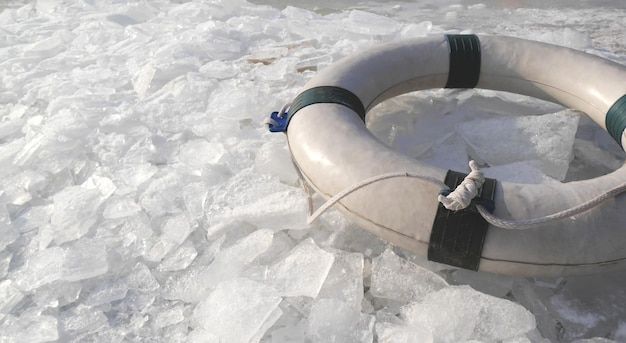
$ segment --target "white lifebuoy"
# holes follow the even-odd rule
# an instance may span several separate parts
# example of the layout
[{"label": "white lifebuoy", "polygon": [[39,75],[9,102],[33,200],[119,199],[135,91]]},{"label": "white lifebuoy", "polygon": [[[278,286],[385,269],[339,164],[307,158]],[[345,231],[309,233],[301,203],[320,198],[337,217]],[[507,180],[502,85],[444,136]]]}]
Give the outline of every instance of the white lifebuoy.
[{"label": "white lifebuoy", "polygon": [[[323,197],[329,198],[360,181],[388,173],[403,171],[442,181],[448,172],[417,161],[392,150],[373,136],[364,125],[365,113],[380,102],[406,92],[436,88],[482,88],[522,94],[553,102],[582,111],[607,131],[624,147],[626,122],[626,67],[580,51],[517,38],[467,35],[446,35],[391,43],[345,58],[323,70],[307,83],[292,105],[283,125],[294,160],[307,182]],[[443,238],[455,249],[467,254],[476,254],[476,264],[469,269],[512,275],[556,275],[589,273],[626,269],[626,196],[617,196],[582,214],[523,230],[504,229],[488,225],[483,236],[462,236]],[[420,178],[389,178],[372,183],[345,196],[337,205],[349,218],[365,229],[426,259],[432,246],[433,224],[439,210],[438,195],[442,188]],[[495,184],[495,216],[519,221],[544,216],[570,208],[626,183],[626,166],[596,179],[559,184],[530,185],[501,182]],[[480,250],[467,252],[467,239],[480,241]]]}]

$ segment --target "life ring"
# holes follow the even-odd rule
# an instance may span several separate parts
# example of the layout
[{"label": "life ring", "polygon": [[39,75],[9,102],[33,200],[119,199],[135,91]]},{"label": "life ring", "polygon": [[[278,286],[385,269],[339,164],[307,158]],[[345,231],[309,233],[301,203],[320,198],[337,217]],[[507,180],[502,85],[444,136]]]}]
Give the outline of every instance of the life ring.
[{"label": "life ring", "polygon": [[[379,180],[346,195],[335,205],[361,227],[421,257],[474,270],[522,276],[582,274],[626,269],[626,196],[618,195],[583,213],[523,230],[505,229],[491,225],[473,225],[475,217],[454,217],[456,211],[442,210],[437,200],[442,188],[423,178],[444,181],[451,178],[450,172],[417,161],[392,150],[373,136],[363,123],[367,111],[382,101],[407,92],[435,88],[481,88],[522,94],[549,101],[582,111],[603,128],[624,148],[626,143],[626,68],[620,64],[576,50],[517,38],[469,35],[445,35],[390,43],[343,59],[321,71],[306,84],[284,115],[274,113],[270,130],[286,132],[289,147],[295,163],[305,179],[319,195],[330,198],[362,180],[399,171],[425,176],[421,178],[398,177]],[[594,179],[558,184],[530,185],[493,181],[488,191],[493,198],[494,215],[511,220],[521,220],[539,217],[565,210],[626,184],[626,166],[613,172]],[[433,224],[443,219],[444,225]]]}]

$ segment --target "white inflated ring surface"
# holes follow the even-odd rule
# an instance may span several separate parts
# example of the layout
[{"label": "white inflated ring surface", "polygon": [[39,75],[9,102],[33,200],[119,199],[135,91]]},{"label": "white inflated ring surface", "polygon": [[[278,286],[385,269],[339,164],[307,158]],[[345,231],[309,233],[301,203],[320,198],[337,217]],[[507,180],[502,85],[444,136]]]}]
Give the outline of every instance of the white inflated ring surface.
[{"label": "white inflated ring surface", "polygon": [[[542,43],[507,37],[480,36],[480,73],[476,87],[528,95],[580,110],[605,129],[607,112],[626,92],[626,68],[616,63],[582,52]],[[489,226],[481,256],[479,270],[502,274],[525,275],[556,275],[590,273],[626,269],[626,196],[618,196],[585,213],[525,230],[510,230]],[[405,171],[444,180],[447,171],[425,164],[394,151],[378,140],[369,132],[360,116],[347,106],[335,103],[315,103],[302,108],[291,118],[287,133],[288,143],[296,163],[306,179],[318,193],[327,198],[364,179],[391,172]],[[388,44],[343,59],[323,70],[307,83],[302,91],[321,86],[332,86],[348,90],[358,97],[366,110],[391,97],[411,91],[444,87],[448,81],[450,65],[450,50],[446,36],[415,39]],[[433,221],[438,207],[437,197],[441,189],[433,184],[416,178],[395,178],[373,183],[347,196],[337,205],[349,218],[365,229],[426,259]],[[570,208],[626,182],[626,168],[622,167],[613,173],[593,179],[560,184],[531,185],[497,182],[494,214],[503,218],[519,220],[539,217]]]}]

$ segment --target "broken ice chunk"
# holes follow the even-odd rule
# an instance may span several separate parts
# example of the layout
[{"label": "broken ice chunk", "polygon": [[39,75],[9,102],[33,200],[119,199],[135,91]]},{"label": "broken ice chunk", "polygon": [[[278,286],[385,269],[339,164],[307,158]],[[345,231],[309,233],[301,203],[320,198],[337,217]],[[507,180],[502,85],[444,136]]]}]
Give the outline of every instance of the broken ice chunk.
[{"label": "broken ice chunk", "polygon": [[590,37],[586,34],[570,28],[566,27],[561,29],[549,30],[544,33],[539,35],[535,38],[536,40],[562,46],[573,48],[573,49],[584,50],[592,46],[592,41]]},{"label": "broken ice chunk", "polygon": [[278,342],[282,343],[295,342],[305,342],[306,340],[305,333],[306,329],[304,319],[295,324],[277,328],[279,329],[272,330],[271,337],[271,342]]},{"label": "broken ice chunk", "polygon": [[257,260],[260,266],[265,266],[273,264],[277,261],[282,258],[290,252],[296,245],[293,238],[288,235],[285,231],[280,231],[275,233],[272,245],[266,252],[259,256]]},{"label": "broken ice chunk", "polygon": [[171,274],[164,283],[162,293],[164,298],[170,300],[181,300],[187,302],[199,302],[206,294],[206,286],[199,276],[211,267],[210,265],[221,250],[220,250],[225,239],[225,235],[219,238],[214,240],[204,249],[199,252],[199,255],[190,266],[183,271]]},{"label": "broken ice chunk", "polygon": [[487,294],[499,297],[503,297],[512,290],[513,284],[516,279],[515,277],[506,276],[486,273],[476,272],[464,269],[457,269],[452,274],[452,278],[456,284],[466,284],[479,291]]},{"label": "broken ice chunk", "polygon": [[125,278],[126,283],[129,289],[136,290],[143,292],[149,292],[154,291],[160,287],[158,282],[153,275],[148,267],[142,262],[138,262],[131,271]]},{"label": "broken ice chunk", "polygon": [[287,184],[295,184],[298,179],[298,175],[295,170],[293,162],[288,149],[282,141],[270,140],[260,147],[255,157],[255,163],[254,168],[257,173],[267,174],[277,176],[279,179]]},{"label": "broken ice chunk", "polygon": [[207,343],[220,342],[220,338],[214,334],[202,328],[193,328],[195,329],[188,334],[186,341],[189,343]]},{"label": "broken ice chunk", "polygon": [[110,21],[118,24],[122,26],[126,26],[133,25],[138,23],[136,20],[129,16],[122,14],[111,14],[106,17],[106,19]]},{"label": "broken ice chunk", "polygon": [[214,164],[219,162],[226,152],[224,145],[217,141],[207,141],[203,139],[197,139],[184,143],[179,147],[180,151],[178,156],[180,161],[196,169],[202,169],[205,164]]},{"label": "broken ice chunk", "polygon": [[358,253],[350,253],[342,251],[337,251],[333,253],[334,257],[334,261],[326,279],[318,295],[318,298],[335,299],[341,300],[351,307],[360,311],[363,297],[363,277],[364,259],[362,254]]},{"label": "broken ice chunk", "polygon": [[24,294],[15,286],[13,280],[4,280],[0,282],[0,314],[7,314],[24,298]]},{"label": "broken ice chunk", "polygon": [[262,254],[271,246],[273,238],[273,232],[270,230],[258,230],[241,239],[230,247],[225,248],[219,252],[211,264],[198,275],[194,277],[194,286],[192,291],[187,293],[192,293],[198,295],[202,294],[205,290],[213,288],[222,282],[239,277],[242,271],[255,259]]},{"label": "broken ice chunk", "polygon": [[51,247],[36,253],[14,274],[14,279],[19,288],[25,291],[29,291],[44,285],[58,280],[73,281],[77,281],[93,277],[104,274],[108,269],[107,254],[103,246],[87,242],[78,241],[77,243],[70,246],[62,247]]},{"label": "broken ice chunk", "polygon": [[200,67],[199,72],[208,78],[214,78],[219,80],[224,79],[228,79],[237,76],[238,71],[233,64],[225,61],[218,60],[214,60],[207,63]]},{"label": "broken ice chunk", "polygon": [[164,225],[162,229],[163,234],[178,244],[182,244],[186,240],[188,235],[192,232],[194,228],[192,228],[186,215],[183,214],[167,218]]},{"label": "broken ice chunk", "polygon": [[[12,120],[5,120],[1,122],[0,123],[0,139],[5,139],[9,136],[21,130],[24,124],[24,121],[19,119],[14,119]],[[14,111],[14,113],[17,112],[23,112],[21,111]],[[19,106],[24,106],[22,105],[16,105]]]},{"label": "broken ice chunk", "polygon": [[380,322],[376,324],[376,332],[378,336],[378,342],[383,343],[389,343],[404,342],[408,343],[412,342],[429,343],[433,343],[433,335],[429,330],[418,325],[407,326],[394,324],[389,322]]},{"label": "broken ice chunk", "polygon": [[433,142],[429,150],[432,150],[432,155],[425,154],[417,158],[421,161],[443,169],[449,169],[459,171],[466,171],[468,164],[467,145],[461,136],[456,133],[452,132]]},{"label": "broken ice chunk", "polygon": [[433,26],[431,21],[425,21],[418,23],[411,23],[405,26],[404,27],[401,32],[401,36],[405,38],[424,37],[431,31]]},{"label": "broken ice chunk", "polygon": [[604,174],[617,169],[623,165],[623,160],[617,157],[612,153],[601,148],[595,144],[593,142],[581,139],[576,139],[574,143],[574,152],[575,156],[591,166],[600,169]]},{"label": "broken ice chunk", "polygon": [[26,232],[40,227],[49,222],[50,218],[53,208],[50,204],[46,206],[37,206],[29,207],[16,218],[13,220],[13,224],[22,232]]},{"label": "broken ice chunk", "polygon": [[60,328],[64,335],[71,337],[74,337],[95,332],[106,326],[108,322],[106,315],[96,307],[90,307],[80,304],[78,306],[60,313],[59,319],[60,321]]},{"label": "broken ice chunk", "polygon": [[326,65],[330,64],[333,60],[332,55],[324,53],[318,54],[312,55],[308,55],[300,56],[300,60],[296,63],[295,68],[297,72],[302,73],[309,71],[316,71]]},{"label": "broken ice chunk", "polygon": [[198,182],[189,184],[183,188],[182,192],[182,196],[185,204],[186,209],[191,219],[201,219],[204,215],[204,208],[207,197],[208,192],[207,191],[208,185],[202,182]]},{"label": "broken ice chunk", "polygon": [[271,266],[268,272],[268,281],[281,295],[294,297],[301,296],[306,296],[311,298],[315,298],[320,290],[324,282],[333,263],[334,258],[332,254],[321,249],[314,243],[312,239],[307,239],[294,248],[289,255],[282,260]]},{"label": "broken ice chunk", "polygon": [[481,163],[486,163],[491,166],[502,165],[518,161],[535,160],[540,160],[542,172],[555,179],[562,181],[566,175],[573,152],[573,145],[578,123],[579,113],[569,110],[537,116],[515,117],[501,117],[485,119],[478,119],[465,122],[459,125],[459,130],[466,140],[470,148],[470,157]]},{"label": "broken ice chunk", "polygon": [[107,253],[105,246],[96,242],[84,241],[78,241],[72,245],[64,248],[65,252],[64,257],[65,257],[60,269],[62,278],[61,279],[65,281],[78,281],[102,275],[108,271]]},{"label": "broken ice chunk", "polygon": [[57,317],[52,316],[31,311],[22,314],[18,317],[11,316],[7,316],[0,327],[0,337],[7,342],[49,342],[56,341],[59,337]]},{"label": "broken ice chunk", "polygon": [[450,286],[425,296],[422,302],[416,302],[402,308],[402,316],[409,325],[417,324],[432,331],[435,342],[458,342],[473,339],[481,341],[500,341],[522,335],[532,330],[536,327],[535,319],[531,313],[520,305],[507,300],[498,298],[481,293],[467,286]]},{"label": "broken ice chunk", "polygon": [[371,35],[387,35],[397,31],[399,27],[398,22],[391,18],[384,16],[360,10],[352,10],[344,21],[345,27],[351,31]]},{"label": "broken ice chunk", "polygon": [[248,279],[239,278],[220,283],[208,297],[200,302],[193,312],[193,320],[199,328],[203,328],[220,339],[219,341],[236,343],[241,342],[249,343],[253,338],[263,334],[262,329],[267,329],[265,324],[272,316],[281,301],[281,297],[270,287]]},{"label": "broken ice chunk", "polygon": [[117,219],[121,218],[128,217],[140,211],[141,207],[131,198],[127,197],[117,197],[113,196],[106,202],[106,206],[104,207],[103,216],[106,219]]},{"label": "broken ice chunk", "polygon": [[36,133],[33,137],[29,137],[30,139],[25,143],[21,149],[16,155],[13,160],[13,164],[19,166],[25,166],[30,159],[38,152],[40,151],[42,146],[51,145],[51,139],[47,138],[44,134],[40,133]]},{"label": "broken ice chunk", "polygon": [[116,171],[113,177],[113,181],[118,188],[116,194],[123,195],[136,193],[138,187],[143,183],[147,181],[158,172],[159,168],[149,163],[145,163],[143,164],[134,164],[125,166],[124,168]]},{"label": "broken ice chunk", "polygon": [[145,253],[144,257],[147,261],[154,262],[158,262],[162,260],[171,250],[175,248],[178,244],[165,235],[161,235],[160,237],[155,238],[156,240],[149,250]]},{"label": "broken ice chunk", "polygon": [[595,338],[584,339],[580,339],[570,342],[573,343],[614,343],[618,342],[607,338],[599,337],[593,337]]},{"label": "broken ice chunk", "polygon": [[[588,332],[595,328],[596,328],[607,322],[607,318],[603,314],[603,313],[593,309],[590,309],[586,303],[580,299],[572,298],[568,298],[566,292],[561,292],[552,296],[547,304],[552,312],[556,312],[560,319],[559,321],[567,331],[568,336],[571,337],[577,333]],[[589,284],[594,284],[590,280]]]},{"label": "broken ice chunk", "polygon": [[288,48],[284,47],[275,47],[271,48],[266,48],[262,50],[257,50],[252,52],[247,59],[247,63],[255,64],[259,63],[264,65],[268,65],[288,54]]},{"label": "broken ice chunk", "polygon": [[180,210],[176,200],[180,198],[180,191],[184,186],[183,180],[179,174],[172,170],[170,170],[159,177],[153,178],[146,190],[141,195],[139,198],[139,205],[149,214],[155,216],[173,213],[178,213]]},{"label": "broken ice chunk", "polygon": [[177,324],[185,320],[185,306],[182,304],[177,304],[172,307],[158,312],[155,316],[153,326],[156,328],[163,328],[172,325]]},{"label": "broken ice chunk", "polygon": [[14,227],[10,222],[9,215],[6,211],[4,206],[0,203],[0,250],[4,250],[6,246],[16,241],[20,236],[19,230]]},{"label": "broken ice chunk", "polygon": [[276,307],[269,315],[262,325],[257,331],[256,335],[253,336],[250,340],[250,342],[260,342],[263,337],[268,330],[277,322],[280,317],[282,317],[283,313],[282,309],[280,307]]},{"label": "broken ice chunk", "polygon": [[42,308],[56,308],[70,304],[75,302],[78,298],[82,289],[82,284],[79,282],[68,282],[59,280],[40,287],[34,292],[32,299],[35,304]]},{"label": "broken ice chunk", "polygon": [[544,173],[541,169],[542,162],[535,160],[527,160],[525,161],[515,162],[508,164],[495,166],[487,168],[483,168],[484,175],[489,178],[493,178],[499,181],[513,182],[527,184],[557,183],[558,181]]},{"label": "broken ice chunk", "polygon": [[[128,310],[139,312],[143,312],[155,302],[156,297],[154,292],[144,292],[136,291],[132,289],[128,291],[127,295],[124,299],[123,304]],[[142,318],[138,318],[142,325],[148,318],[142,316]]]},{"label": "broken ice chunk", "polygon": [[124,282],[117,282],[113,282],[105,283],[99,286],[90,293],[85,300],[84,304],[88,306],[98,306],[104,304],[110,303],[124,298],[128,291],[128,285]]},{"label": "broken ice chunk", "polygon": [[89,189],[79,186],[72,186],[64,189],[53,196],[54,207],[51,218],[51,227],[54,232],[54,241],[58,244],[78,239],[87,233],[96,221],[98,208],[103,200],[100,192],[96,189]]},{"label": "broken ice chunk", "polygon": [[13,258],[13,253],[5,250],[4,251],[0,251],[0,279],[4,279],[8,273],[9,267],[10,264]]},{"label": "broken ice chunk", "polygon": [[414,325],[426,328],[432,332],[435,342],[463,342],[470,339],[478,322],[481,308],[480,304],[475,301],[471,302],[461,296],[451,297],[447,287],[441,291],[433,293],[425,298],[421,303],[413,303],[402,308],[401,313],[403,318],[409,326]]},{"label": "broken ice chunk", "polygon": [[151,86],[152,81],[156,73],[156,68],[149,64],[147,64],[135,73],[132,80],[132,84],[135,91],[139,96],[140,98],[144,98]]},{"label": "broken ice chunk", "polygon": [[306,200],[299,189],[285,185],[275,178],[259,174],[255,174],[245,171],[232,177],[229,182],[215,191],[213,205],[208,208],[207,215],[210,224],[221,222],[238,220],[253,222],[257,227],[270,228],[275,230],[300,229],[308,227],[306,223]]},{"label": "broken ice chunk", "polygon": [[299,189],[291,189],[281,192],[277,192],[257,200],[244,206],[240,206],[232,210],[232,216],[237,219],[253,222],[258,226],[267,228],[280,229],[302,229],[307,227],[306,220],[306,200]]},{"label": "broken ice chunk", "polygon": [[87,189],[94,189],[99,191],[103,199],[107,199],[115,192],[117,188],[111,179],[94,174],[81,185],[83,187]]},{"label": "broken ice chunk", "polygon": [[447,282],[442,278],[436,274],[424,268],[418,266],[396,255],[391,249],[387,249],[384,253],[373,259],[370,291],[373,296],[381,298],[397,300],[406,302],[407,301],[418,300],[429,294],[448,286]]},{"label": "broken ice chunk", "polygon": [[336,299],[320,299],[311,307],[311,311],[308,318],[308,328],[307,333],[312,342],[349,342],[356,341],[353,336],[357,333],[356,328],[360,318],[360,312],[341,301]]},{"label": "broken ice chunk", "polygon": [[184,243],[175,250],[166,256],[162,261],[158,268],[159,271],[174,271],[181,270],[187,268],[196,257],[198,253],[193,244],[188,241]]},{"label": "broken ice chunk", "polygon": [[537,324],[537,330],[542,333],[540,335],[551,342],[558,341],[563,341],[564,327],[560,320],[555,316],[555,312],[548,308],[546,304],[548,297],[552,295],[553,291],[547,291],[542,287],[538,287],[525,278],[517,278],[513,285],[511,292],[516,302],[528,309],[532,312],[535,317]]}]

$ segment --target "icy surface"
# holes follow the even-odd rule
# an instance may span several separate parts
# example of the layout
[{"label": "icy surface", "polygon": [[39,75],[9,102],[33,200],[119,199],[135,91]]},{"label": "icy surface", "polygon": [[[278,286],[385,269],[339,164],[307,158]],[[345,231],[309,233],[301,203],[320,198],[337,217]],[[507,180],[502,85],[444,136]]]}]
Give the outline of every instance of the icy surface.
[{"label": "icy surface", "polygon": [[436,292],[429,293],[421,302],[413,303],[404,307],[401,312],[404,319],[410,325],[416,325],[427,328],[433,333],[434,342],[455,342],[472,340],[483,341],[501,341],[522,335],[535,328],[536,323],[532,314],[521,305],[480,293],[467,286],[451,286]]},{"label": "icy surface", "polygon": [[381,322],[376,324],[376,332],[378,337],[378,341],[382,343],[403,342],[416,342],[433,343],[433,336],[430,330],[420,326],[416,325],[413,326],[397,325],[387,322]]},{"label": "icy surface", "polygon": [[267,273],[268,283],[274,287],[282,296],[306,296],[312,298],[316,298],[326,278],[333,263],[334,258],[332,254],[318,248],[312,240],[305,240],[291,251],[284,259],[269,267]]},{"label": "icy surface", "polygon": [[268,320],[276,320],[272,316],[281,300],[280,296],[270,287],[250,280],[242,279],[234,279],[220,284],[209,296],[198,304],[193,313],[193,318],[199,327],[203,328],[219,338],[219,341],[232,342],[248,342],[259,334],[264,334],[258,330],[267,329],[263,324]]},{"label": "icy surface", "polygon": [[[521,160],[531,162],[535,160],[539,161],[538,166],[543,173],[560,181],[564,179],[567,172],[572,155],[572,149],[578,121],[578,115],[570,113],[553,113],[540,116],[526,117],[505,117],[483,120],[479,119],[466,122],[460,125],[460,130],[468,143],[470,151],[470,158],[475,160],[479,163],[491,166],[501,166]],[[493,142],[506,142],[508,143],[494,146]]]},{"label": "icy surface", "polygon": [[[622,1],[578,1],[422,0],[418,1],[190,0],[119,1],[115,0],[18,0],[0,3],[0,322],[0,340],[11,342],[450,342],[626,342],[626,273],[568,278],[520,278],[486,275],[429,263],[362,230],[332,209],[312,225],[305,224],[307,205],[283,135],[269,134],[263,126],[264,118],[290,100],[311,77],[340,58],[384,42],[447,33],[478,33],[516,36],[574,48],[626,64],[626,7]],[[466,170],[470,157],[479,161],[488,177],[523,183],[564,182],[606,174],[622,165],[625,155],[606,132],[586,117],[555,105],[517,95],[483,90],[432,90],[399,96],[374,108],[367,119],[369,129],[383,142],[411,157],[445,169]]]},{"label": "icy surface", "polygon": [[307,335],[312,342],[323,342],[342,341],[346,342],[357,341],[361,333],[358,327],[360,316],[360,312],[341,301],[336,299],[320,299],[312,306],[308,319]]},{"label": "icy surface", "polygon": [[45,285],[58,280],[73,281],[88,279],[104,274],[108,269],[107,254],[103,246],[86,242],[80,242],[72,246],[65,247],[51,247],[36,253],[30,258],[26,262],[23,266],[14,273],[14,279],[18,287],[26,291],[31,291]]},{"label": "icy surface", "polygon": [[446,281],[440,276],[426,269],[420,267],[396,255],[392,250],[388,249],[381,255],[373,259],[371,273],[371,282],[370,291],[372,295],[376,297],[395,300],[405,302],[422,299],[426,294],[434,292],[448,285]]},{"label": "icy surface", "polygon": [[24,294],[15,286],[13,280],[5,280],[0,283],[0,313],[7,314],[24,298]]}]

